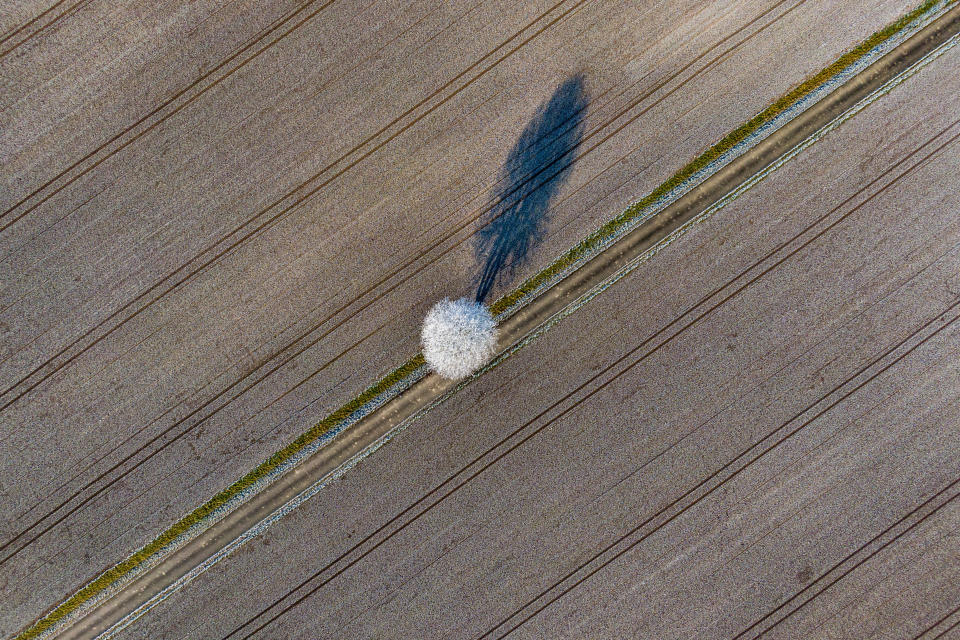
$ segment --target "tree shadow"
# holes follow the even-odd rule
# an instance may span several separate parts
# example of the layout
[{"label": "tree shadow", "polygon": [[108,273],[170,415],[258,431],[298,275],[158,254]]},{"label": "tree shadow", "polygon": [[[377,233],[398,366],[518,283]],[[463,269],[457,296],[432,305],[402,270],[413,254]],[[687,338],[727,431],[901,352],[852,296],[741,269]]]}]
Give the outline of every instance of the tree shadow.
[{"label": "tree shadow", "polygon": [[507,159],[499,179],[500,187],[494,200],[496,204],[486,213],[483,225],[476,237],[475,248],[477,259],[483,259],[483,268],[479,276],[476,301],[483,302],[497,282],[510,276],[526,261],[531,250],[541,239],[549,219],[548,211],[552,200],[567,177],[573,157],[573,151],[581,142],[587,99],[583,75],[576,75],[562,83],[525,128]]}]

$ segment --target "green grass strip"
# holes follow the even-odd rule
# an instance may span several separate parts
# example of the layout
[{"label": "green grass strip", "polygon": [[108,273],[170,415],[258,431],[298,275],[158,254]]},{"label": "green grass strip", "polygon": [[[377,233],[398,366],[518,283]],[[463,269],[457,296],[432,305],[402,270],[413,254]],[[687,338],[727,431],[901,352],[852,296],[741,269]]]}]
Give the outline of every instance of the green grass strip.
[{"label": "green grass strip", "polygon": [[[828,66],[793,89],[755,116],[734,130],[655,189],[511,292],[498,299],[490,308],[495,315],[510,308],[528,295],[553,279],[570,266],[591,253],[638,217],[648,207],[782,113],[825,84],[831,79],[939,4],[941,0],[927,0],[923,4],[871,36]],[[418,354],[325,418],[235,482],[177,522],[155,539],[129,557],[99,576],[19,635],[13,640],[29,640],[37,637],[80,608],[83,604],[113,585],[231,500],[280,467],[369,402],[382,394],[425,364],[422,354]]]},{"label": "green grass strip", "polygon": [[250,472],[217,494],[211,499],[177,522],[158,537],[126,559],[96,578],[32,626],[17,636],[14,640],[26,640],[35,638],[75,611],[87,601],[127,575],[136,568],[234,498],[274,471],[373,399],[382,394],[425,364],[422,354],[418,355],[394,370],[349,402],[327,416],[292,442],[272,455]]},{"label": "green grass strip", "polygon": [[632,223],[643,211],[694,175],[801,100],[822,86],[839,73],[858,61],[876,47],[897,34],[908,25],[939,4],[939,0],[927,0],[923,4],[865,40],[857,46],[844,54],[833,63],[791,90],[761,112],[731,132],[643,198],[629,207],[617,217],[611,220],[544,269],[524,282],[516,289],[497,300],[491,307],[491,312],[496,315],[510,308],[525,297],[557,276],[570,266],[591,253],[625,227]]}]

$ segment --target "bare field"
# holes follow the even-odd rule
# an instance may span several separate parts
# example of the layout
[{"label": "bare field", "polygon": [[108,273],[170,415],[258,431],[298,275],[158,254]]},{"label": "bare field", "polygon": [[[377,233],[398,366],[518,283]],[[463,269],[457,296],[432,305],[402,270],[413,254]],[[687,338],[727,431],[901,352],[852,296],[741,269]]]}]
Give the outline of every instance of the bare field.
[{"label": "bare field", "polygon": [[[784,93],[908,10],[914,3],[817,1],[452,3],[438,2],[107,3],[81,0],[47,8],[24,2],[0,25],[0,493],[0,635],[13,635],[413,354],[423,313],[438,298],[507,292]],[[551,330],[461,391],[330,487],[121,633],[131,638],[305,637],[757,637],[933,637],[957,621],[959,430],[957,420],[960,238],[958,170],[960,55],[953,49]],[[491,216],[559,153],[536,145],[560,127],[557,148],[574,149],[575,160],[536,196],[537,236],[513,271],[495,278],[482,273]]]},{"label": "bare field", "polygon": [[960,227],[955,177],[960,155],[960,111],[941,100],[955,89],[960,55],[951,52],[746,194],[677,243],[411,427],[345,477],[129,628],[123,638],[362,637],[523,637],[784,637],[914,637],[960,602],[954,578],[960,567],[957,500],[960,484],[958,390]]}]

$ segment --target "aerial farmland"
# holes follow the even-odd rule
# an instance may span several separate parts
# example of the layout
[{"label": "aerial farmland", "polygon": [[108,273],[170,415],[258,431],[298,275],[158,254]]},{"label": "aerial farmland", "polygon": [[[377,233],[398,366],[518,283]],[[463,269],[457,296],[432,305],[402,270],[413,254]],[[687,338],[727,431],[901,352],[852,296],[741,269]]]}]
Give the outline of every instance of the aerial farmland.
[{"label": "aerial farmland", "polygon": [[960,46],[960,4],[953,0],[414,1],[14,0],[0,5],[0,639],[520,639],[960,638]]}]

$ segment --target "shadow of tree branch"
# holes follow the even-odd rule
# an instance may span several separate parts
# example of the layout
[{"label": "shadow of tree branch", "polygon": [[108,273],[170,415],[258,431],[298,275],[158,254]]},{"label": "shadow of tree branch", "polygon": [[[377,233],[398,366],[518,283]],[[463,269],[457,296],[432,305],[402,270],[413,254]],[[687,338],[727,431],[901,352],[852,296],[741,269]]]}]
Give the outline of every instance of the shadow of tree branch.
[{"label": "shadow of tree branch", "polygon": [[[569,174],[570,162],[564,167],[562,163],[579,144],[583,133],[583,123],[587,102],[584,79],[580,74],[568,79],[557,88],[550,99],[542,105],[520,136],[505,164],[500,182],[502,186],[495,199],[498,204],[490,209],[475,242],[475,252],[478,260],[483,260],[483,267],[479,275],[476,301],[483,302],[498,282],[511,276],[528,258],[531,250],[541,239],[549,218],[550,203]],[[543,170],[554,164],[562,166],[555,174]],[[540,181],[531,178],[543,173],[550,177]]]}]

